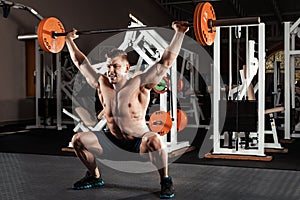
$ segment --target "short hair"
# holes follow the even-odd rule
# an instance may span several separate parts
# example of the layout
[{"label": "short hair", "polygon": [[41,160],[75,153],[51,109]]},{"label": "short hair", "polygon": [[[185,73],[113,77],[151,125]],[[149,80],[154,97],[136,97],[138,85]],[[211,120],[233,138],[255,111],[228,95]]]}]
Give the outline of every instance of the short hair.
[{"label": "short hair", "polygon": [[106,53],[105,57],[108,58],[112,59],[116,57],[122,57],[120,58],[124,59],[128,60],[127,55],[128,54],[124,51],[116,48],[113,48],[113,49]]}]

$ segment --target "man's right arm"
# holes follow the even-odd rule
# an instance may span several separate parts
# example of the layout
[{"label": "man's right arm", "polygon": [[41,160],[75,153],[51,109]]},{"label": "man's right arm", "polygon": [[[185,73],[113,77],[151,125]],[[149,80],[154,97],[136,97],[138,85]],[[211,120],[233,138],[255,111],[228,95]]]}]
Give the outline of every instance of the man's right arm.
[{"label": "man's right arm", "polygon": [[99,84],[98,80],[99,76],[93,68],[90,63],[86,56],[80,51],[74,41],[78,36],[77,34],[76,36],[76,30],[74,30],[66,35],[66,44],[70,54],[71,58],[73,62],[83,75],[86,79],[90,86],[94,88],[99,88]]}]

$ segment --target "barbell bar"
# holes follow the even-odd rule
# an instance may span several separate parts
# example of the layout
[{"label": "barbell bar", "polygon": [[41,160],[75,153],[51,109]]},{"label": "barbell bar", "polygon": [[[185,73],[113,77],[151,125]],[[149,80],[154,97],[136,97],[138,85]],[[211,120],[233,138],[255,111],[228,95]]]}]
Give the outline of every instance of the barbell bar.
[{"label": "barbell bar", "polygon": [[[216,20],[216,15],[212,5],[208,2],[201,2],[197,4],[194,14],[193,23],[189,23],[186,25],[193,28],[196,39],[201,45],[205,46],[209,46],[214,42],[216,31],[216,26],[229,26],[249,24],[259,24],[261,18],[257,17],[237,18]],[[54,17],[48,17],[50,18],[45,18],[39,23],[37,33],[37,38],[41,48],[42,49],[47,52],[53,53],[57,53],[61,51],[65,44],[65,36],[69,33],[65,31],[64,26],[60,20]],[[77,31],[76,34],[81,35],[97,34],[106,33],[111,33],[127,31],[131,31],[144,30],[157,28],[159,27],[151,27],[143,26],[141,27],[115,29],[92,30],[84,31]]]},{"label": "barbell bar", "polygon": [[[155,27],[142,26],[140,27],[125,28],[115,29],[110,29],[92,30],[78,31],[77,30],[76,35],[87,35],[94,34],[109,33],[113,33],[126,31],[135,30],[135,31],[142,30],[150,30],[156,28],[157,28],[157,26]],[[55,38],[61,36],[65,36],[69,33],[68,32],[64,32],[60,33],[52,32],[52,37]],[[186,24],[184,26],[191,27],[194,25],[190,23]],[[171,26],[161,26],[159,27],[163,27],[167,28]]]}]

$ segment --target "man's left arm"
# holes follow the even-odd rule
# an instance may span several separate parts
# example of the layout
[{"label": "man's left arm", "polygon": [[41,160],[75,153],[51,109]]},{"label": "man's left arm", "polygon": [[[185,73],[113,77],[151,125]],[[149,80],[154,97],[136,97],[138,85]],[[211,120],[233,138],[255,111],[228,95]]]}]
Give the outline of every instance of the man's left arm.
[{"label": "man's left arm", "polygon": [[141,76],[142,83],[140,84],[146,86],[146,88],[150,89],[160,82],[160,80],[164,77],[168,70],[176,59],[180,51],[185,34],[188,30],[189,28],[186,26],[187,22],[179,22],[177,21],[172,23],[172,27],[175,31],[175,33],[172,40],[169,45],[165,50],[159,62],[152,66],[147,69],[146,70]]}]

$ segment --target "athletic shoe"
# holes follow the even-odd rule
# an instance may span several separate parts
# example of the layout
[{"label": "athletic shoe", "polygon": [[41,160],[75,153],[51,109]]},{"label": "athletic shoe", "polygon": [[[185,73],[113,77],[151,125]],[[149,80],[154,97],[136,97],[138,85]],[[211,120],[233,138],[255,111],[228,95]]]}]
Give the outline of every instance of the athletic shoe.
[{"label": "athletic shoe", "polygon": [[163,199],[167,199],[174,198],[175,194],[174,193],[174,189],[172,179],[170,176],[166,178],[162,178],[161,182],[160,185],[161,183],[161,187],[160,198]]},{"label": "athletic shoe", "polygon": [[97,178],[93,176],[92,177],[88,171],[85,176],[86,177],[84,177],[75,183],[72,188],[76,190],[87,189],[92,188],[99,187],[104,185],[104,182],[101,177]]}]

